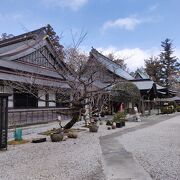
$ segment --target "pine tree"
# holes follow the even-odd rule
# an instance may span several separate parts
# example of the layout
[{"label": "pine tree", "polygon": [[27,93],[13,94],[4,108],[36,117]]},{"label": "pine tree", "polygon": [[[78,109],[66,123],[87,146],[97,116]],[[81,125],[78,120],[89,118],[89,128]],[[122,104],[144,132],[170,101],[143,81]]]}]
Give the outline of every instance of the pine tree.
[{"label": "pine tree", "polygon": [[171,40],[167,38],[166,40],[161,43],[162,50],[159,56],[160,60],[161,69],[160,74],[160,80],[161,84],[169,89],[174,81],[175,79],[175,77],[179,70],[180,66],[180,65],[177,60],[179,60],[175,57],[177,56],[173,56],[174,50],[172,42],[172,40]]},{"label": "pine tree", "polygon": [[160,77],[161,65],[158,57],[155,57],[151,56],[150,58],[145,60],[145,68],[146,72],[153,81],[159,84],[160,84]]}]

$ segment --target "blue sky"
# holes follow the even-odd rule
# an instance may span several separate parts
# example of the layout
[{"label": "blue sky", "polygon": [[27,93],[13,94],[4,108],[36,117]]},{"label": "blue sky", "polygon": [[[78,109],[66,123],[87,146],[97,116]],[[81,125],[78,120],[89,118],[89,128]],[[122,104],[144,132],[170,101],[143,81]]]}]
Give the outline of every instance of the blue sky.
[{"label": "blue sky", "polygon": [[1,0],[0,11],[0,34],[4,32],[16,35],[44,26],[49,23],[55,30],[59,34],[63,35],[61,42],[64,46],[70,45],[72,41],[71,35],[71,31],[78,36],[82,31],[87,33],[87,38],[81,45],[82,49],[88,52],[92,46],[103,52],[105,55],[113,51],[117,57],[126,59],[129,69],[132,70],[143,65],[143,60],[148,57],[159,53],[161,43],[165,38],[169,38],[173,40],[176,52],[176,56],[180,58],[180,25],[178,19],[180,16],[179,6],[180,8],[180,0],[31,0],[27,1],[23,0]]}]

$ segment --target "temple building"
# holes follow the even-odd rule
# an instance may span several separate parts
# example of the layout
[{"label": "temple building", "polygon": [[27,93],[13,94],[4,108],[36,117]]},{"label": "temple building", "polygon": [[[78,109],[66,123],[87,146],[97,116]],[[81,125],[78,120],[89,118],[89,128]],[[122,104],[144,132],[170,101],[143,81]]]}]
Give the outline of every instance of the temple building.
[{"label": "temple building", "polygon": [[[156,100],[157,98],[160,103],[160,100],[165,98],[174,97],[176,93],[176,92],[169,90],[165,87],[160,86],[150,79],[146,72],[142,70],[138,69],[135,74],[136,75],[132,76],[121,67],[121,65],[120,65],[109,58],[105,56],[96,50],[96,49],[92,48],[89,59],[88,63],[90,64],[94,61],[98,61],[99,63],[104,65],[107,70],[107,72],[106,73],[102,75],[102,80],[101,78],[102,83],[106,83],[111,81],[115,78],[115,85],[119,82],[129,82],[133,83],[139,90],[140,92],[140,96],[139,103],[135,106],[138,106],[139,110],[139,111],[144,113],[144,111],[155,108],[160,108],[154,105],[158,104],[157,103]],[[112,113],[113,109],[119,110],[121,106],[122,103],[126,105],[125,109],[126,108],[134,108],[131,106],[134,106],[135,104],[123,102],[119,101],[121,102],[117,103],[110,102],[109,108]],[[109,99],[111,98],[107,98],[105,99]],[[111,89],[110,87],[109,90]]]},{"label": "temple building", "polygon": [[[50,25],[46,26],[36,30],[6,39],[0,41],[0,93],[7,93],[12,95],[8,97],[9,121],[9,125],[12,126],[47,122],[57,119],[57,113],[68,110],[69,104],[61,103],[62,94],[58,90],[68,91],[69,87],[63,76],[73,75],[73,74],[64,61],[63,46],[59,44],[58,38]],[[149,78],[146,73],[138,71],[134,77],[127,72],[117,63],[100,53],[96,49],[92,48],[85,70],[86,73],[90,70],[93,64],[99,69],[99,80],[94,84],[98,87],[104,87],[112,81],[115,80],[113,85],[105,89],[104,97],[102,99],[102,105],[104,101],[104,108],[111,113],[116,109],[116,112],[122,105],[122,103],[126,104],[128,108],[133,108],[133,104],[120,101],[120,102],[113,103],[110,98],[109,93],[112,87],[119,82],[132,82],[139,89],[141,96],[141,104],[140,109],[142,106],[142,102],[145,109],[147,104],[146,101],[154,101],[155,98],[164,98],[169,96],[173,97],[175,92],[167,91],[167,89],[156,84],[151,80]],[[101,71],[101,68],[105,68],[106,70]],[[71,98],[69,95],[64,98]],[[84,79],[86,75],[84,73]]]},{"label": "temple building", "polygon": [[[48,26],[17,36],[12,37],[8,39],[2,40],[0,42],[0,92],[8,93],[13,94],[8,98],[9,115],[9,119],[10,123],[16,121],[22,121],[22,125],[27,123],[27,119],[30,118],[30,114],[33,115],[32,123],[41,120],[46,121],[49,117],[49,120],[57,118],[56,114],[54,114],[55,110],[54,108],[62,107],[61,103],[56,103],[56,99],[60,96],[56,93],[56,89],[61,88],[67,88],[67,85],[63,81],[61,76],[53,69],[55,68],[64,72],[68,70],[63,60],[63,56],[59,53],[63,46],[59,45],[58,53],[51,36],[49,34],[50,28],[49,24]],[[47,119],[44,118],[46,114]]]}]

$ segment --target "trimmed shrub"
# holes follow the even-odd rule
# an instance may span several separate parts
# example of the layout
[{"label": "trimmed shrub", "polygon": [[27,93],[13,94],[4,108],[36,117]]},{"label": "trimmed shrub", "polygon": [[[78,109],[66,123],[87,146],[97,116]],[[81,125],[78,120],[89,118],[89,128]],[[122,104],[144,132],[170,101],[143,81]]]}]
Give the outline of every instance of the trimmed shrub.
[{"label": "trimmed shrub", "polygon": [[177,106],[176,109],[177,112],[180,112],[180,106]]}]

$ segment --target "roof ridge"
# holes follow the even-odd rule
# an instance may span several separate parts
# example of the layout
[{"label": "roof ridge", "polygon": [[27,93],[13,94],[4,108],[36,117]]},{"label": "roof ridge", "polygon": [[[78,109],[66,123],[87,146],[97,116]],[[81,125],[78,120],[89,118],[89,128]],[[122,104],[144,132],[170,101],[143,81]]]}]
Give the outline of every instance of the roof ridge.
[{"label": "roof ridge", "polygon": [[104,57],[111,62],[112,62],[120,67],[121,69],[122,70],[129,74],[131,76],[126,70],[122,69],[121,65],[120,65],[111,59],[106,56],[102,54],[94,48],[92,46],[92,50],[96,52],[102,56]]},{"label": "roof ridge", "polygon": [[148,79],[149,77],[149,76],[144,68],[143,69],[137,68],[137,70],[135,74],[139,73],[139,74],[143,79],[142,75],[143,76],[147,77],[144,79]]},{"label": "roof ridge", "polygon": [[3,40],[0,41],[0,46],[4,46],[8,45],[8,44],[13,42],[13,41],[17,42],[15,41],[23,39],[25,38],[28,38],[35,34],[39,32],[43,32],[41,31],[46,30],[47,26],[44,26],[35,30],[24,33],[16,36],[14,36],[10,38]]}]

